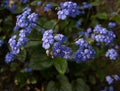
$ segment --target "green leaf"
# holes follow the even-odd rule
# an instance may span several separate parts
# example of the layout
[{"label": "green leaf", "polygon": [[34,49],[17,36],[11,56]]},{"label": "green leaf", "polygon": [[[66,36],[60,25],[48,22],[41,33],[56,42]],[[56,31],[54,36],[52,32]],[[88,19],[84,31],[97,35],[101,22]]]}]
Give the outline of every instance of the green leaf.
[{"label": "green leaf", "polygon": [[66,76],[62,75],[58,75],[57,78],[57,80],[55,81],[51,81],[49,82],[45,91],[72,91],[72,89],[71,85],[68,80]]},{"label": "green leaf", "polygon": [[17,59],[23,62],[25,61],[26,57],[26,50],[25,49],[21,50],[21,52],[17,55]]},{"label": "green leaf", "polygon": [[51,65],[52,67],[52,59],[46,57],[46,55],[38,54],[34,55],[31,56],[33,57],[31,57],[29,66],[34,70],[43,70],[50,67]]},{"label": "green leaf", "polygon": [[44,27],[48,28],[46,29],[51,29],[55,26],[56,22],[55,20],[49,20],[45,23]]},{"label": "green leaf", "polygon": [[53,58],[52,60],[49,56],[48,58],[46,54],[45,55],[45,50],[41,47],[41,43],[40,45],[39,41],[35,41],[37,42],[33,41],[27,45],[26,49],[29,55],[28,59],[29,57],[30,59],[29,67],[30,67],[34,70],[43,70],[53,65],[52,64]]},{"label": "green leaf", "polygon": [[64,74],[66,72],[68,65],[67,61],[65,59],[61,58],[56,58],[53,62],[53,64],[58,72],[61,74]]},{"label": "green leaf", "polygon": [[36,6],[38,1],[42,1],[40,0],[34,0],[33,3],[32,1],[30,5],[35,6]]},{"label": "green leaf", "polygon": [[100,19],[104,19],[107,20],[108,18],[108,17],[107,13],[103,12],[104,13],[99,13],[95,15],[96,17]]},{"label": "green leaf", "polygon": [[40,45],[42,43],[39,41],[29,41],[25,47],[26,48],[27,48]]},{"label": "green leaf", "polygon": [[93,6],[97,6],[100,5],[100,1],[98,0],[96,0],[90,4]]},{"label": "green leaf", "polygon": [[78,78],[78,79],[73,81],[72,84],[72,88],[73,90],[71,91],[90,91],[90,90],[86,83],[85,83],[83,79]]},{"label": "green leaf", "polygon": [[15,72],[18,66],[18,64],[14,62],[13,61],[10,65],[10,70],[14,72],[14,70]]},{"label": "green leaf", "polygon": [[120,24],[120,15],[116,15],[112,17],[112,21],[113,20]]}]

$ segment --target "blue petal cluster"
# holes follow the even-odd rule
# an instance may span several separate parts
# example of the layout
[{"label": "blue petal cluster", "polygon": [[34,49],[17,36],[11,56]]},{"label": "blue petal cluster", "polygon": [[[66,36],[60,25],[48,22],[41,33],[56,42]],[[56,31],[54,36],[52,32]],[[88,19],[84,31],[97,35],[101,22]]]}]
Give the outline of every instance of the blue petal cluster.
[{"label": "blue petal cluster", "polygon": [[4,44],[4,40],[0,40],[0,47]]},{"label": "blue petal cluster", "polygon": [[109,76],[111,75],[107,75],[105,78],[108,84],[108,86],[107,86],[102,90],[100,91],[114,91],[114,86],[112,85],[114,82],[115,81],[120,81],[120,76],[119,76],[115,74],[116,75]]},{"label": "blue petal cluster", "polygon": [[66,37],[62,34],[56,34],[54,37],[54,39],[58,42],[62,42],[60,43],[64,42],[67,42],[68,41],[67,37]]},{"label": "blue petal cluster", "polygon": [[42,47],[45,49],[49,49],[50,48],[50,44],[53,44],[54,42],[53,30],[51,29],[46,31],[45,31],[43,35],[42,41],[43,41]]},{"label": "blue petal cluster", "polygon": [[10,52],[8,52],[5,57],[5,62],[8,63],[12,61],[14,61],[14,54]]},{"label": "blue petal cluster", "polygon": [[116,23],[114,22],[109,22],[108,25],[110,28],[114,28],[116,25]]},{"label": "blue petal cluster", "polygon": [[11,48],[11,52],[16,55],[17,54],[20,52],[20,48],[23,46],[25,46],[29,39],[26,37],[26,35],[31,33],[32,29],[36,26],[37,18],[38,20],[38,15],[35,13],[31,13],[31,9],[30,8],[26,8],[22,14],[17,16],[17,20],[16,25],[14,29],[15,32],[20,29],[19,34],[19,36],[15,35],[10,38],[9,40],[9,44]]},{"label": "blue petal cluster", "polygon": [[25,73],[29,73],[32,72],[32,68],[28,67],[27,66],[24,70]]},{"label": "blue petal cluster", "polygon": [[44,11],[47,12],[51,10],[52,6],[52,4],[46,4],[44,8]]},{"label": "blue petal cluster", "polygon": [[85,9],[91,9],[92,7],[92,5],[87,2],[83,2],[83,6],[81,6]]},{"label": "blue petal cluster", "polygon": [[82,38],[76,41],[76,45],[80,46],[79,47],[79,48],[75,54],[74,53],[74,58],[76,61],[76,63],[81,63],[82,61],[86,61],[90,59],[94,59],[95,53],[96,53],[94,49],[93,50],[92,46],[88,45],[87,41],[86,41]]},{"label": "blue petal cluster", "polygon": [[34,13],[31,13],[31,9],[30,8],[26,8],[22,14],[17,16],[16,26],[20,28],[29,28],[31,30],[30,28],[34,28],[36,26],[36,22],[38,19],[38,14]]},{"label": "blue petal cluster", "polygon": [[118,56],[118,54],[116,50],[112,48],[111,49],[107,49],[109,50],[107,51],[105,56],[110,58],[110,60],[116,60]]},{"label": "blue petal cluster", "polygon": [[[109,46],[113,46],[114,42],[113,44],[113,40],[114,40],[116,36],[113,32],[114,31],[109,31],[105,28],[100,25],[99,25],[95,26],[95,27],[93,31],[94,33],[94,37],[91,38],[94,38],[97,42],[104,43],[105,43],[105,45]],[[93,35],[92,34],[92,36],[93,36]]]},{"label": "blue petal cluster", "polygon": [[24,3],[22,4],[26,4],[30,1],[28,0],[20,0],[20,2]]},{"label": "blue petal cluster", "polygon": [[66,1],[66,2],[60,4],[61,9],[57,12],[58,18],[59,19],[63,20],[66,19],[67,16],[73,17],[74,18],[78,15],[82,13],[79,9],[79,6],[77,5],[78,4],[70,1]]},{"label": "blue petal cluster", "polygon": [[57,42],[55,43],[54,44],[52,48],[52,51],[53,57],[61,57],[66,59],[70,58],[70,57],[72,54],[72,50],[68,47],[64,45],[61,45],[61,43]]},{"label": "blue petal cluster", "polygon": [[16,5],[14,4],[8,5],[10,4],[10,0],[5,0],[1,1],[1,2],[0,6],[7,9],[12,12],[14,12],[16,8]]},{"label": "blue petal cluster", "polygon": [[106,80],[109,85],[113,83],[114,79],[110,76],[108,76],[110,75],[106,76]]}]

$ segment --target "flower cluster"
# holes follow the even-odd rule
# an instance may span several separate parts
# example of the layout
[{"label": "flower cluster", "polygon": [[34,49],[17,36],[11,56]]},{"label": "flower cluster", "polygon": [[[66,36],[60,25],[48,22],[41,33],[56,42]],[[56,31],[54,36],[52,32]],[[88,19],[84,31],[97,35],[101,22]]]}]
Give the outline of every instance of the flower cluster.
[{"label": "flower cluster", "polygon": [[5,60],[6,63],[8,63],[14,60],[14,54],[10,52],[9,51],[6,55]]},{"label": "flower cluster", "polygon": [[88,41],[86,41],[82,38],[80,38],[80,39],[76,41],[76,45],[80,46],[79,47],[79,48],[75,54],[74,53],[74,58],[76,61],[76,63],[81,63],[82,61],[86,61],[90,59],[94,59],[95,54],[95,50],[91,47],[93,46],[91,46],[86,42]]},{"label": "flower cluster", "polygon": [[93,31],[95,33],[92,35],[92,39],[93,37],[96,41],[97,42],[101,43],[105,43],[106,46],[113,46],[114,42],[113,44],[113,41],[116,36],[113,32],[114,31],[109,31],[105,28],[100,25],[99,25],[95,26],[95,27]]},{"label": "flower cluster", "polygon": [[16,6],[13,2],[11,5],[10,0],[3,0],[3,1],[0,5],[2,7],[7,9],[12,12],[14,12],[16,8]]},{"label": "flower cluster", "polygon": [[22,4],[26,4],[30,1],[28,0],[20,0],[20,2],[24,3]]},{"label": "flower cluster", "polygon": [[60,4],[61,10],[60,9],[57,13],[58,15],[58,19],[62,19],[62,20],[66,19],[67,16],[73,17],[74,18],[78,15],[84,13],[78,9],[81,8],[77,5],[78,4],[70,1],[68,1]]},{"label": "flower cluster", "polygon": [[10,38],[8,43],[9,43],[11,49],[11,53],[15,55],[19,53],[20,52],[20,48],[23,46],[25,46],[28,41],[28,37],[27,39],[26,35],[31,33],[32,29],[37,25],[35,24],[38,18],[38,15],[35,13],[31,13],[31,9],[27,8],[26,8],[24,12],[22,14],[17,16],[17,20],[16,25],[14,29],[20,29],[19,34],[19,36],[16,35],[16,34]]},{"label": "flower cluster", "polygon": [[14,27],[23,28],[27,28],[26,31],[27,29],[27,33],[31,33],[30,32],[32,29],[33,28],[36,26],[36,22],[38,18],[38,14],[34,13],[31,13],[31,9],[29,8],[24,9],[24,12],[20,15],[17,16],[16,26]]},{"label": "flower cluster", "polygon": [[87,2],[83,2],[82,4],[83,4],[82,8],[87,9],[91,9],[92,7],[92,5]]},{"label": "flower cluster", "polygon": [[106,57],[109,57],[111,61],[112,60],[116,60],[118,56],[118,54],[116,50],[112,48],[110,50],[109,48],[107,52],[106,53]]},{"label": "flower cluster", "polygon": [[109,86],[107,86],[102,90],[100,91],[114,91],[114,86],[112,84],[116,81],[120,81],[120,76],[117,75],[109,76],[109,75],[105,77],[107,78],[105,78],[107,83],[108,83]]},{"label": "flower cluster", "polygon": [[59,57],[67,59],[71,57],[70,56],[72,55],[72,50],[68,47],[67,46],[60,44],[62,43],[57,42],[55,43],[54,44],[52,48],[53,57]]},{"label": "flower cluster", "polygon": [[52,4],[46,4],[44,8],[44,11],[47,12],[51,10],[52,6]]},{"label": "flower cluster", "polygon": [[43,35],[42,41],[43,41],[42,47],[46,49],[49,49],[50,48],[50,44],[53,44],[54,43],[53,30],[51,29],[46,31],[45,31]]},{"label": "flower cluster", "polygon": [[108,26],[111,28],[114,28],[116,25],[116,23],[114,22],[109,22]]}]

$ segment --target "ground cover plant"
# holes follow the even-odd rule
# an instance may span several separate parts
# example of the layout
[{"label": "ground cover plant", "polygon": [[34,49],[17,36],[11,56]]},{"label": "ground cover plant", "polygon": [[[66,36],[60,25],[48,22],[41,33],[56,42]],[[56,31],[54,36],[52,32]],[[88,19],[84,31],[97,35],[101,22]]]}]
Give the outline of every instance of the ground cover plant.
[{"label": "ground cover plant", "polygon": [[120,0],[109,1],[103,0],[41,0],[1,0],[0,3],[0,91],[54,91],[120,91],[120,86],[119,88],[120,80],[120,56],[119,58],[120,50],[120,14]]}]

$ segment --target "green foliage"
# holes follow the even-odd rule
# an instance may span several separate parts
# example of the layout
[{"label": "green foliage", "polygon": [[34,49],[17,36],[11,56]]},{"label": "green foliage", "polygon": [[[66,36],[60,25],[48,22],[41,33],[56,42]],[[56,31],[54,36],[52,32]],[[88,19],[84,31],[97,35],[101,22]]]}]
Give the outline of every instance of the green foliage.
[{"label": "green foliage", "polygon": [[75,80],[72,82],[72,88],[73,90],[71,91],[90,91],[89,87],[87,85],[84,81],[83,79],[79,78]]},{"label": "green foliage", "polygon": [[68,65],[67,60],[66,60],[62,58],[55,58],[57,59],[53,60],[53,64],[58,72],[61,74],[64,74],[66,71],[68,67]]},{"label": "green foliage", "polygon": [[66,76],[62,75],[58,75],[56,81],[51,81],[49,82],[45,91],[72,91],[72,87],[68,80]]}]

